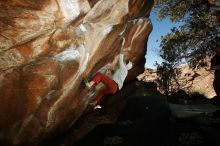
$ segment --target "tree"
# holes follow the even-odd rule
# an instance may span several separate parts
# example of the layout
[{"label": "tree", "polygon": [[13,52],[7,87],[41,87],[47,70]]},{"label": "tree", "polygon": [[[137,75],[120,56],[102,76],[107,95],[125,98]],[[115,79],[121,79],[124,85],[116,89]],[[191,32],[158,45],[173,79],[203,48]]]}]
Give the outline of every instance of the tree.
[{"label": "tree", "polygon": [[[180,74],[181,73],[178,67],[181,63],[182,62],[181,58],[182,54],[178,51],[180,50],[170,49],[169,50],[169,45],[174,45],[176,44],[169,44],[167,47],[166,45],[166,49],[161,49],[160,52],[160,56],[163,60],[164,61],[160,64],[156,63],[157,68],[158,82],[160,90],[164,92],[164,94],[168,96],[169,95],[172,93],[177,91],[180,87],[178,80],[178,77]],[[164,41],[166,40],[165,38]],[[163,45],[162,48],[164,47]]]},{"label": "tree", "polygon": [[[171,21],[176,22],[183,22],[183,25],[178,28],[172,28],[171,32],[161,38],[162,40],[160,45],[162,49],[161,53],[167,53],[166,49],[172,50],[176,50],[180,53],[180,57],[177,59],[183,59],[193,67],[199,67],[204,65],[204,59],[212,53],[217,41],[218,41],[220,33],[220,28],[215,19],[210,13],[208,3],[204,0],[155,0],[155,6],[154,11],[158,12],[158,19],[161,20],[166,17],[170,18]],[[168,55],[173,55],[172,53]]]},{"label": "tree", "polygon": [[214,17],[210,14],[209,10],[209,6],[206,0],[155,0],[154,12],[157,12],[158,19],[161,20],[167,17],[173,22],[182,22],[182,25],[178,28],[172,28],[171,32],[161,37],[160,51],[160,55],[163,60],[161,64],[156,63],[159,78],[158,82],[160,87],[164,92],[167,95],[178,90],[179,86],[178,79],[177,79],[180,72],[178,69],[178,67],[181,63],[186,62],[194,68],[204,66],[206,61],[206,57],[211,55],[216,44],[219,38],[220,30],[219,24],[216,22]]}]

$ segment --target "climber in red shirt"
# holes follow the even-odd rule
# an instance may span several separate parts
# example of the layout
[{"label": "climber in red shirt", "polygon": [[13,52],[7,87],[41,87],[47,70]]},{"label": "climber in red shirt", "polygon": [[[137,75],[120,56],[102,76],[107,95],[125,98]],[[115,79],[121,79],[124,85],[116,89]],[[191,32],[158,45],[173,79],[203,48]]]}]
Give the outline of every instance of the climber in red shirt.
[{"label": "climber in red shirt", "polygon": [[92,105],[96,105],[100,100],[103,96],[105,96],[109,94],[113,94],[115,93],[122,88],[124,81],[128,73],[128,69],[129,71],[132,67],[132,64],[129,60],[129,62],[127,65],[124,61],[124,56],[125,55],[121,54],[120,55],[116,57],[118,57],[118,66],[116,70],[115,70],[113,75],[110,77],[103,73],[99,72],[94,76],[90,82],[86,82],[86,87],[90,89],[92,86],[96,86],[97,85],[101,82],[105,85],[104,89],[101,90],[96,97],[94,103],[93,101]]}]

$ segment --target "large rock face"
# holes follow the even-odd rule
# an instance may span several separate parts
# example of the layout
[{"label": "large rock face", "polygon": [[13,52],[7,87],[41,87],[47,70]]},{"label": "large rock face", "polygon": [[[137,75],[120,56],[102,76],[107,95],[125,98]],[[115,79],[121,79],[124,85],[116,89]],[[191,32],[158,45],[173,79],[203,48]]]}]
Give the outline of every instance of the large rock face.
[{"label": "large rock face", "polygon": [[134,64],[133,73],[129,73],[129,79],[133,78],[145,67],[139,65],[143,60],[146,47],[146,39],[151,31],[152,27],[148,17],[151,8],[153,4],[153,0],[30,0],[5,0],[0,2],[0,106],[0,141],[10,145],[16,145],[24,143],[33,143],[52,134],[64,131],[74,124],[90,101],[86,98],[88,91],[84,89],[82,82],[83,77],[92,76],[99,69],[114,60],[115,56],[121,52],[125,54],[125,60],[131,60]]}]

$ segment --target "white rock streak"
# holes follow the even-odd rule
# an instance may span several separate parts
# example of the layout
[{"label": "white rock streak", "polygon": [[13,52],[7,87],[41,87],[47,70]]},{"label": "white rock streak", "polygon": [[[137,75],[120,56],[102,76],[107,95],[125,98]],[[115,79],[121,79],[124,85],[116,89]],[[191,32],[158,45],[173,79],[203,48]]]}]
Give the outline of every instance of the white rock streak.
[{"label": "white rock streak", "polygon": [[[134,40],[140,36],[145,30],[149,25],[150,23],[151,25],[151,21],[147,18],[141,18],[143,19],[138,18],[140,19],[135,19],[130,21],[130,23],[137,24],[139,24],[134,34],[133,35],[131,42],[131,45],[130,46],[134,46],[132,45],[134,41]],[[128,48],[124,48],[124,52],[126,50],[127,51],[131,51],[131,48],[129,47]],[[144,25],[139,25],[142,24]]]},{"label": "white rock streak", "polygon": [[80,28],[82,32],[86,32],[87,30],[84,25],[85,24],[80,24],[79,28]]},{"label": "white rock streak", "polygon": [[69,23],[70,22],[79,16],[80,12],[80,9],[78,0],[60,0],[58,1],[61,8],[62,14],[63,15],[65,19],[65,23]]},{"label": "white rock streak", "polygon": [[70,48],[58,54],[54,57],[55,60],[60,61],[65,61],[78,60],[80,58],[80,54],[78,50],[75,50],[74,48]]},{"label": "white rock streak", "polygon": [[112,26],[108,26],[106,27],[105,27],[103,31],[105,35],[106,34],[107,34],[111,32],[112,30]]},{"label": "white rock streak", "polygon": [[79,52],[77,53],[79,53],[81,57],[80,60],[80,67],[76,74],[73,77],[69,79],[67,83],[64,84],[65,87],[63,88],[63,92],[59,99],[54,104],[51,108],[49,112],[48,113],[46,127],[50,126],[52,122],[53,124],[57,118],[56,117],[56,110],[60,109],[59,108],[60,103],[72,89],[74,86],[76,82],[76,81],[78,78],[85,70],[86,69],[89,58],[89,54],[86,49],[84,45],[82,45],[78,48]]}]

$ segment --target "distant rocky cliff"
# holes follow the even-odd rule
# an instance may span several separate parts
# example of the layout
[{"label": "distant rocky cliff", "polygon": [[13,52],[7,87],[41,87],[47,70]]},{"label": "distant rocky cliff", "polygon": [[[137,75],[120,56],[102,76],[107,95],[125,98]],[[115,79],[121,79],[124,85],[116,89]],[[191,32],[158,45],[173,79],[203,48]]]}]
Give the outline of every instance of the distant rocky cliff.
[{"label": "distant rocky cliff", "polygon": [[125,54],[125,59],[133,61],[134,67],[129,73],[128,80],[133,78],[144,70],[144,57],[146,50],[146,41],[152,29],[152,25],[148,17],[153,4],[153,0],[30,0],[5,0],[0,2],[0,106],[0,141],[6,145],[13,145],[33,143],[53,134],[64,131],[74,124],[80,116],[88,104],[87,93],[82,83],[82,79],[86,77],[91,77],[98,70],[115,59],[115,56],[121,52]]},{"label": "distant rocky cliff", "polygon": [[[204,68],[203,69],[199,69],[193,70],[187,65],[183,65],[179,68],[181,69],[181,73],[178,79],[178,81],[180,84],[180,88],[186,91],[191,93],[194,92],[198,92],[205,95],[206,97],[211,98],[215,96],[215,94],[212,83],[213,83],[214,75],[213,71],[208,70]],[[149,82],[156,81],[157,79],[157,73],[155,69],[146,69],[144,73],[139,75],[139,77],[138,78],[144,81]]]}]

